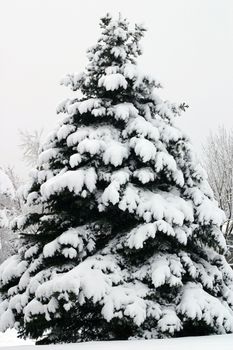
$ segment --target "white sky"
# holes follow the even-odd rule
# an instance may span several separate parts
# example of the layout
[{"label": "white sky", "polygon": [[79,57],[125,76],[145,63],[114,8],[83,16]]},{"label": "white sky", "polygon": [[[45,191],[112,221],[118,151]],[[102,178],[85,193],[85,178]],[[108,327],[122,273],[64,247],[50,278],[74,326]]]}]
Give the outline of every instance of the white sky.
[{"label": "white sky", "polygon": [[161,81],[164,87],[163,96],[174,102],[186,102],[191,106],[180,121],[180,125],[192,139],[197,151],[211,129],[215,130],[219,124],[224,124],[228,127],[233,127],[233,0],[227,0],[84,0],[0,0],[0,165],[14,165],[21,174],[25,174],[26,170],[21,158],[21,151],[18,146],[20,142],[18,130],[31,130],[43,128],[48,131],[55,126],[58,118],[55,111],[58,103],[71,95],[70,90],[59,85],[60,78],[67,73],[83,71],[86,61],[85,50],[95,43],[99,32],[98,26],[99,18],[107,12],[117,15],[119,11],[132,22],[144,22],[149,29],[143,42],[144,54],[140,61],[142,68],[152,74]]}]

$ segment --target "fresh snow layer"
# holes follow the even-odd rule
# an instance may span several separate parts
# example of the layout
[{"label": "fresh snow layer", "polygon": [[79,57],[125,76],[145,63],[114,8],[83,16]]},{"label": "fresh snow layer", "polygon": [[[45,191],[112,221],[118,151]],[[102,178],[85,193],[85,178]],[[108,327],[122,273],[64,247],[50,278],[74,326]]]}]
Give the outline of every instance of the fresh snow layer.
[{"label": "fresh snow layer", "polygon": [[[169,339],[146,340],[126,341],[97,342],[93,342],[73,344],[68,344],[41,346],[26,345],[22,346],[10,346],[16,344],[15,340],[12,341],[9,336],[9,343],[4,342],[4,337],[3,340],[3,344],[1,341],[2,339],[0,334],[0,346],[1,350],[7,349],[18,350],[64,350],[62,349],[71,350],[77,349],[84,350],[142,350],[140,349],[149,350],[192,350],[220,350],[218,349],[227,350],[232,350],[233,344],[233,334],[229,335],[206,336],[202,337],[192,337]],[[18,341],[18,345],[22,345],[22,341]]]}]

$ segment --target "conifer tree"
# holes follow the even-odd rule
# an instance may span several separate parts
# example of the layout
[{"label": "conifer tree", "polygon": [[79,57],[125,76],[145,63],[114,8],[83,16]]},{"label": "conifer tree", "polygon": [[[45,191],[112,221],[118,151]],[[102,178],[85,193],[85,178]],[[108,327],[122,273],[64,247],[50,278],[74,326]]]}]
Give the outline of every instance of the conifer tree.
[{"label": "conifer tree", "polygon": [[16,220],[14,227],[21,232],[22,245],[18,253],[0,266],[0,284],[2,299],[0,306],[0,327],[2,331],[10,327],[17,327],[20,336],[40,339],[39,343],[68,342],[115,339],[146,338],[225,333],[233,331],[233,293],[232,288],[233,274],[223,255],[225,248],[225,241],[219,228],[225,218],[223,212],[218,208],[204,171],[195,159],[189,140],[176,125],[176,119],[186,107],[185,104],[177,105],[161,99],[156,93],[161,84],[137,68],[137,57],[141,54],[140,41],[146,31],[140,24],[131,29],[126,19],[119,17],[117,21],[107,14],[100,22],[101,36],[96,45],[88,51],[89,62],[84,73],[67,75],[62,84],[70,87],[76,94],[75,98],[67,100],[59,106],[58,112],[65,114],[59,126],[48,138],[42,147],[37,168],[32,174],[32,182],[24,192],[29,211]]}]

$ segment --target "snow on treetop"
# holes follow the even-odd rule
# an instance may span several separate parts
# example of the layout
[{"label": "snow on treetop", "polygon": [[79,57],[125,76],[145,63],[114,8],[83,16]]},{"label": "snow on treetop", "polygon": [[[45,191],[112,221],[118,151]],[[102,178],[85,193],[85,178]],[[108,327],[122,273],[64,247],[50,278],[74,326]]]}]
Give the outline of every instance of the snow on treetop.
[{"label": "snow on treetop", "polygon": [[127,88],[127,82],[123,75],[117,73],[115,74],[114,74],[103,76],[99,79],[98,85],[99,87],[104,86],[106,90],[111,90],[111,91],[119,89],[119,87],[121,87],[125,89]]}]

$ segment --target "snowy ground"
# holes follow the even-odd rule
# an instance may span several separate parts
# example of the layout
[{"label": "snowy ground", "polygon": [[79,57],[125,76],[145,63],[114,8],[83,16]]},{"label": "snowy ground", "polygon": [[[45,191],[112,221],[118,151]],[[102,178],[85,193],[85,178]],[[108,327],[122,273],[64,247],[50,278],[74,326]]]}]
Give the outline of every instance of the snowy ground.
[{"label": "snowy ground", "polygon": [[[76,350],[74,349],[83,350],[132,350],[188,350],[233,350],[233,335],[222,335],[220,336],[194,337],[160,340],[134,341],[103,342],[97,342],[77,344],[71,344],[65,345],[66,350]],[[48,346],[40,346],[26,345],[20,346],[25,343],[19,341],[15,339],[15,333],[11,331],[2,336],[0,334],[0,349],[3,350],[5,349],[10,350],[38,350],[42,347],[42,350],[60,350],[64,349],[64,345]],[[12,346],[17,344],[18,341],[18,346]],[[4,343],[4,336],[6,338]],[[8,348],[10,344],[12,347]]]},{"label": "snowy ground", "polygon": [[[8,346],[24,345],[33,344],[33,342],[29,340],[27,341],[22,340],[17,338],[17,332],[14,330],[9,330],[4,333],[0,333],[0,346],[1,350],[5,347]],[[21,350],[23,350],[23,347],[21,347]]]}]

